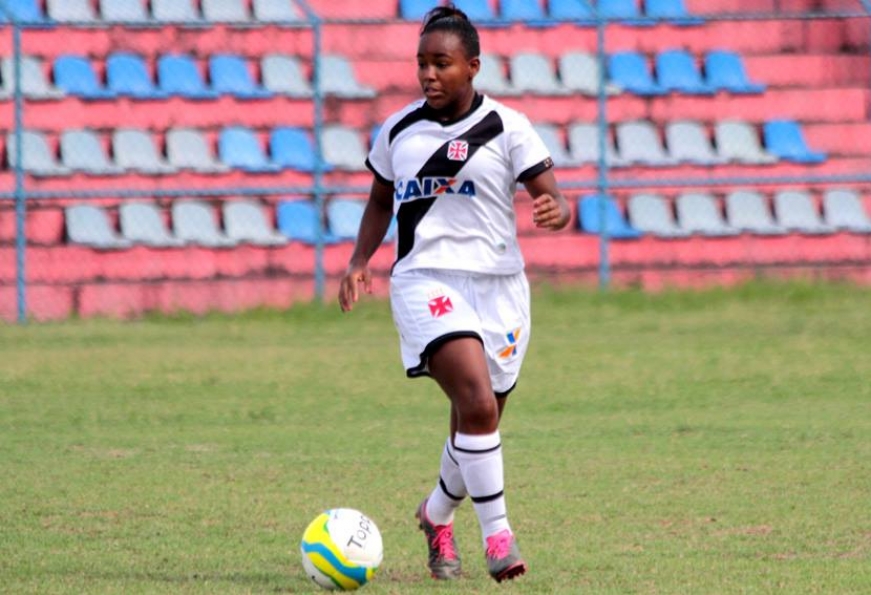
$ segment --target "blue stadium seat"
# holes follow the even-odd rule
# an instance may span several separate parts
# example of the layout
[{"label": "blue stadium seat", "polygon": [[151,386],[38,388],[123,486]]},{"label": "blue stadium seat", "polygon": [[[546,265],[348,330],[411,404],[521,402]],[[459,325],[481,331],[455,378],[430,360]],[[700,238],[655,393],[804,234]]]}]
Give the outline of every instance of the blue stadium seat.
[{"label": "blue stadium seat", "polygon": [[488,0],[454,0],[455,6],[465,12],[471,21],[477,24],[487,26],[486,21],[496,20],[497,16]]},{"label": "blue stadium seat", "polygon": [[403,19],[415,21],[421,21],[427,12],[441,3],[437,0],[400,0],[399,5],[399,16]]},{"label": "blue stadium seat", "polygon": [[781,159],[806,164],[815,164],[824,162],[827,154],[810,149],[805,140],[800,126],[796,121],[785,119],[766,121],[763,126],[763,135],[765,147],[768,151]]},{"label": "blue stadium seat", "polygon": [[642,54],[632,51],[625,51],[612,53],[608,58],[609,79],[618,87],[627,92],[648,96],[662,95],[666,92],[654,79],[646,59]]},{"label": "blue stadium seat", "polygon": [[550,0],[549,5],[549,15],[552,19],[559,20],[578,20],[591,22],[595,15],[595,11],[588,0]]},{"label": "blue stadium seat", "polygon": [[118,95],[129,96],[140,99],[161,99],[169,96],[157,87],[152,80],[145,62],[141,56],[129,53],[116,53],[109,55],[106,61],[107,79],[108,88]]},{"label": "blue stadium seat", "polygon": [[172,95],[178,95],[191,99],[216,99],[220,95],[215,91],[207,87],[194,59],[184,55],[162,55],[158,61],[158,79],[161,90]]},{"label": "blue stadium seat", "polygon": [[502,19],[514,22],[520,22],[527,26],[539,27],[556,25],[548,17],[541,5],[537,2],[532,2],[528,0],[500,0],[500,6]]},{"label": "blue stadium seat", "polygon": [[[272,130],[270,134],[270,151],[273,161],[283,168],[287,168],[299,171],[310,172],[314,171],[316,163],[315,149],[311,135],[303,129],[294,127],[279,127]],[[330,163],[322,162],[321,171],[330,171],[334,168]]]},{"label": "blue stadium seat", "polygon": [[6,0],[6,7],[13,19],[10,19],[4,12],[0,11],[0,23],[5,23],[14,20],[24,24],[35,24],[44,25],[49,22],[42,10],[38,0]]},{"label": "blue stadium seat", "polygon": [[599,0],[597,4],[600,16],[613,20],[619,20],[622,24],[637,25],[644,25],[644,22],[639,20],[642,15],[637,0]]},{"label": "blue stadium seat", "polygon": [[232,95],[241,99],[263,99],[272,97],[273,93],[260,85],[254,79],[245,60],[240,56],[225,54],[211,56],[209,60],[210,77],[212,86],[217,93]]},{"label": "blue stadium seat", "polygon": [[279,165],[269,160],[253,130],[239,126],[229,126],[220,131],[218,145],[218,150],[221,161],[232,167],[253,173],[269,173],[276,172],[281,169]]},{"label": "blue stadium seat", "polygon": [[105,88],[98,79],[89,60],[83,57],[70,55],[63,55],[56,58],[53,67],[54,80],[58,87],[68,94],[77,96],[87,99],[108,99],[117,97],[115,93]]},{"label": "blue stadium seat", "polygon": [[705,71],[707,83],[717,91],[725,91],[737,94],[758,94],[764,92],[766,85],[750,81],[740,56],[736,52],[725,50],[716,50],[708,53],[705,58]]},{"label": "blue stadium seat", "polygon": [[684,50],[666,50],[658,54],[656,58],[656,69],[658,83],[666,90],[689,94],[705,95],[714,93],[713,88],[704,81],[693,56]]},{"label": "blue stadium seat", "polygon": [[685,5],[684,0],[645,0],[645,13],[648,17],[668,20],[671,24],[680,25],[699,25],[704,23],[704,19],[690,15]]},{"label": "blue stadium seat", "polygon": [[277,227],[288,238],[308,244],[317,244],[320,235],[324,244],[332,244],[338,241],[336,237],[327,230],[314,203],[308,200],[279,201],[276,209]]},{"label": "blue stadium seat", "polygon": [[640,237],[641,233],[629,224],[613,198],[599,195],[590,195],[578,199],[579,227],[581,231],[594,234],[600,234],[602,229],[600,222],[601,216],[600,210],[604,201],[605,216],[604,221],[608,236],[615,239],[632,239]]}]

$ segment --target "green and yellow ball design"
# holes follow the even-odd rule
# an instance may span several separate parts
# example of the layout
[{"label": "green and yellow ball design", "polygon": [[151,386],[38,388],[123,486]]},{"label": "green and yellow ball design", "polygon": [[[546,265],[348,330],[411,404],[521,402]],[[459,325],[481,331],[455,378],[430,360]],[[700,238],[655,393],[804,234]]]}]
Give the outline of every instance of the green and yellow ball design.
[{"label": "green and yellow ball design", "polygon": [[382,539],[379,530],[373,521],[357,510],[345,508],[326,510],[312,520],[303,534],[301,545],[302,562],[308,576],[321,587],[331,590],[356,590],[372,579],[382,559],[383,553]]}]

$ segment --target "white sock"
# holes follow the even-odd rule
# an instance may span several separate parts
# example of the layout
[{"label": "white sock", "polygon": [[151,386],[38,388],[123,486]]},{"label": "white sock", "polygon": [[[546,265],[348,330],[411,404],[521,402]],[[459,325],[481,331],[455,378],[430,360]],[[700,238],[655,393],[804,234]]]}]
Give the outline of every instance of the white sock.
[{"label": "white sock", "polygon": [[454,440],[454,453],[480,523],[482,537],[486,546],[486,538],[505,529],[510,530],[504,493],[504,481],[502,453],[500,436],[498,430],[492,434],[480,435],[472,435],[457,433]]},{"label": "white sock", "polygon": [[446,525],[453,521],[455,511],[463,501],[468,493],[458,464],[453,453],[449,436],[442,451],[439,481],[428,498],[426,508],[427,517],[434,525]]}]

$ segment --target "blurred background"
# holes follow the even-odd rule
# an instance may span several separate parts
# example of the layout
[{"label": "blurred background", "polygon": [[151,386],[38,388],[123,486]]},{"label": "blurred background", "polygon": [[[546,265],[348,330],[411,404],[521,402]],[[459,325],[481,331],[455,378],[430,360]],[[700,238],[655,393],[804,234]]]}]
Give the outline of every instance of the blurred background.
[{"label": "blurred background", "polygon": [[[239,311],[262,306],[285,308],[300,300],[333,299],[335,283],[348,262],[371,178],[363,163],[383,118],[420,96],[414,60],[421,17],[439,2],[415,0],[0,0],[0,319],[9,322],[95,316],[133,316],[152,311]],[[827,0],[457,0],[479,27],[483,46],[477,89],[527,114],[553,153],[558,180],[573,209],[573,223],[557,234],[534,229],[527,195],[517,195],[517,225],[531,278],[651,289],[732,284],[759,277],[801,277],[871,282],[871,126],[868,113],[871,66],[871,1]],[[393,259],[393,228],[371,264],[386,277]]]}]

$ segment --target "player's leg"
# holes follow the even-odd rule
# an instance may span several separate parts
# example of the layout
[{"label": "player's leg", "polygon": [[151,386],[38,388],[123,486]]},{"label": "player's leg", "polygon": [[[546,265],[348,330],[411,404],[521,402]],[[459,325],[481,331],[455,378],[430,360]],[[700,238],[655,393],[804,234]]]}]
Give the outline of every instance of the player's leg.
[{"label": "player's leg", "polygon": [[501,439],[498,429],[500,407],[492,387],[486,356],[481,342],[473,338],[460,338],[443,344],[430,358],[429,371],[450,398],[457,415],[457,430],[454,440],[454,453],[479,520],[490,574],[499,581],[525,573],[526,565],[520,557],[508,520],[504,491],[504,478]]},{"label": "player's leg", "polygon": [[[391,281],[391,305],[395,322],[400,333],[402,358],[409,377],[429,376],[429,357],[447,338],[459,336],[480,336],[477,316],[457,289],[455,279],[450,276],[433,275],[429,272],[416,271],[393,277]],[[468,494],[453,450],[452,437],[456,430],[457,414],[452,404],[450,422],[450,433],[442,449],[438,478],[433,490],[419,505],[415,515],[426,537],[430,574],[437,579],[454,579],[461,575],[460,557],[453,533],[453,513]]]},{"label": "player's leg", "polygon": [[437,483],[427,500],[426,512],[430,520],[436,525],[446,525],[453,522],[455,512],[468,494],[454,453],[453,440],[457,426],[457,413],[456,408],[452,403],[450,418],[450,434],[446,441],[442,450],[439,478]]},{"label": "player's leg", "polygon": [[[458,415],[456,406],[451,403],[450,426],[450,434],[442,450],[439,478],[436,485],[426,500],[426,512],[429,519],[434,525],[448,525],[452,523],[456,511],[468,495],[454,450],[453,441],[457,431],[458,423]],[[501,418],[507,399],[507,393],[496,393],[499,420]]]},{"label": "player's leg", "polygon": [[[531,327],[529,285],[523,273],[512,276],[498,276],[481,278],[475,285],[475,294],[472,298],[477,307],[482,326],[482,335],[486,357],[500,421],[505,410],[509,394],[513,392],[519,377],[520,369],[528,347]],[[521,574],[527,569],[520,554],[514,534],[509,528],[488,536],[486,546],[488,567],[492,576],[498,581]]]},{"label": "player's leg", "polygon": [[421,504],[416,514],[420,527],[426,534],[429,547],[429,557],[428,564],[433,578],[448,580],[459,577],[461,570],[460,558],[453,535],[453,527],[454,513],[466,498],[467,492],[454,451],[452,441],[455,430],[457,417],[455,408],[451,405],[451,434],[446,440],[442,451],[438,481],[430,494]]}]

